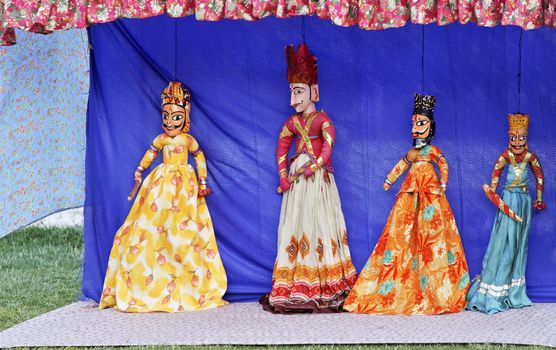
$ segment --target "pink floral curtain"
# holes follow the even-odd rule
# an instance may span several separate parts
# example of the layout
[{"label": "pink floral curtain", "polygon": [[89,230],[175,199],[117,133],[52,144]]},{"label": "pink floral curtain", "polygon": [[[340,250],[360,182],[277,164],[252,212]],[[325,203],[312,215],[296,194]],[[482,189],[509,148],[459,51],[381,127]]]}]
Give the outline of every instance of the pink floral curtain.
[{"label": "pink floral curtain", "polygon": [[199,20],[217,21],[223,19],[240,19],[252,21],[271,16],[282,18],[304,15],[316,15],[321,18],[330,20],[335,24],[341,26],[358,26],[363,29],[373,30],[404,26],[408,21],[419,24],[435,23],[443,25],[455,22],[465,23],[474,22],[481,26],[516,25],[526,29],[533,29],[545,25],[553,28],[556,23],[555,6],[556,0],[0,0],[0,44],[7,45],[16,43],[13,28],[40,33],[47,33],[57,30],[86,27],[91,24],[109,22],[122,17],[129,18],[142,18],[160,15],[165,13],[173,17],[193,15]]}]

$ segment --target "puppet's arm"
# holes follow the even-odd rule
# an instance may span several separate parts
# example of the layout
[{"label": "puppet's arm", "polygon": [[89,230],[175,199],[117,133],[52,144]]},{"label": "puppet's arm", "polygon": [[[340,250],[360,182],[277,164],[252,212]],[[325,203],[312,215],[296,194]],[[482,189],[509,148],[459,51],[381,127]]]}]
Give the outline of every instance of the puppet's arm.
[{"label": "puppet's arm", "polygon": [[500,177],[507,163],[507,161],[503,154],[502,153],[496,162],[491,176],[491,182],[490,187],[493,192],[496,192],[496,190],[498,186]]},{"label": "puppet's arm", "polygon": [[440,173],[441,188],[442,192],[445,192],[448,181],[449,167],[446,159],[443,153],[436,147],[434,145],[429,155],[431,161],[436,163],[439,169]]},{"label": "puppet's arm", "polygon": [[536,179],[536,200],[533,206],[535,209],[542,210],[546,208],[545,202],[543,202],[542,198],[544,187],[543,180],[544,182],[544,177],[541,165],[536,155],[534,152],[529,164],[534,175]]},{"label": "puppet's arm", "polygon": [[153,142],[142,158],[134,174],[135,180],[141,182],[142,180],[141,175],[142,177],[142,172],[150,166],[157,156],[159,151],[163,147],[160,141],[160,137],[157,137]]},{"label": "puppet's arm", "polygon": [[199,196],[205,196],[211,193],[213,191],[207,187],[207,173],[206,160],[204,154],[201,149],[198,143],[194,137],[188,134],[189,142],[188,146],[188,150],[193,156],[195,160],[198,175],[199,189]]},{"label": "puppet's arm", "polygon": [[384,190],[388,190],[397,179],[401,175],[406,171],[409,166],[410,166],[411,162],[409,158],[411,151],[399,161],[388,174],[383,185]]},{"label": "puppet's arm", "polygon": [[293,123],[291,123],[291,118],[286,121],[286,122],[283,126],[279,136],[278,142],[276,150],[276,156],[277,164],[280,180],[280,186],[282,189],[282,191],[287,191],[290,186],[288,179],[287,158],[289,149],[293,140],[294,133],[293,132]]},{"label": "puppet's arm", "polygon": [[329,161],[332,153],[335,136],[335,130],[333,125],[329,117],[325,115],[323,122],[321,126],[322,143],[320,155],[317,159],[316,163],[311,165],[311,167],[306,168],[305,173],[305,177],[307,178],[313,175],[316,170],[321,167]]},{"label": "puppet's arm", "polygon": [[138,166],[134,174],[135,183],[130,193],[127,198],[129,202],[134,198],[138,191],[142,181],[142,172],[149,167],[154,160],[157,156],[159,151],[162,146],[160,141],[160,137],[156,137],[149,149],[145,153]]}]

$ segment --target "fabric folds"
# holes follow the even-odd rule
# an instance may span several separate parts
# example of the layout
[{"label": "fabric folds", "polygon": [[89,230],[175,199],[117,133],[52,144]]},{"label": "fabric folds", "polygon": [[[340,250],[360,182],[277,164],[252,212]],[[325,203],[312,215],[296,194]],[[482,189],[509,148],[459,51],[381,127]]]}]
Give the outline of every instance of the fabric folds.
[{"label": "fabric folds", "polygon": [[[520,308],[532,305],[532,301],[528,297],[526,289],[526,271],[528,251],[528,241],[532,215],[532,200],[529,193],[518,187],[508,188],[517,176],[514,168],[510,165],[507,177],[507,184],[502,193],[502,199],[525,221],[520,224],[502,212],[498,210],[496,216],[487,250],[483,259],[481,274],[476,278],[470,288],[467,298],[469,302],[467,309],[492,314],[514,308]],[[521,180],[527,183],[527,171],[520,174]]]},{"label": "fabric folds", "polygon": [[[469,286],[469,277],[467,264],[458,228],[449,203],[445,195],[440,192],[440,184],[432,163],[437,163],[441,173],[447,174],[447,166],[443,159],[437,162],[441,153],[436,146],[426,146],[419,151],[411,150],[402,162],[410,158],[411,165],[385,226],[371,256],[361,272],[360,276],[345,302],[344,308],[351,312],[377,314],[436,314],[458,312],[463,310],[466,305],[465,297]],[[398,177],[410,164],[401,167],[398,163],[393,170]]]},{"label": "fabric folds", "polygon": [[0,3],[0,37],[2,46],[14,43],[13,28],[40,33],[73,28],[82,28],[92,24],[109,22],[121,18],[143,18],[166,14],[172,17],[181,17],[194,15],[196,19],[206,21],[216,21],[224,19],[240,19],[250,21],[258,20],[270,16],[281,18],[305,15],[314,15],[340,26],[357,26],[363,29],[374,30],[404,26],[409,21],[418,24],[436,23],[442,25],[458,22],[463,24],[473,22],[481,26],[490,27],[498,25],[516,25],[526,29],[533,29],[543,26],[554,27],[556,21],[554,0],[523,1],[499,0],[488,1],[476,0],[415,0],[411,1],[405,0],[326,0],[317,2],[306,0],[257,0],[249,1],[227,0],[145,0],[141,1],[137,0],[7,0],[4,4],[3,12]]},{"label": "fabric folds", "polygon": [[[278,232],[278,251],[273,273],[273,283],[270,295],[263,297],[261,302],[266,310],[277,313],[302,312],[331,312],[340,311],[347,294],[357,279],[357,273],[352,263],[348,246],[347,233],[339,196],[333,175],[322,168],[317,170],[313,178],[307,179],[303,176],[299,177],[289,190],[284,195],[281,210]],[[309,160],[309,156],[303,152],[293,162],[289,173],[293,173]]]},{"label": "fabric folds", "polygon": [[[214,308],[228,304],[222,298],[226,290],[227,279],[217,246],[211,217],[204,197],[198,195],[199,187],[196,174],[192,166],[187,163],[187,155],[199,146],[190,135],[184,134],[171,138],[163,134],[156,138],[153,144],[163,149],[164,161],[146,177],[128,216],[116,234],[110,255],[100,306],[101,309],[111,307],[128,312],[146,312],[161,311],[168,312],[201,310]],[[197,160],[197,169],[205,168],[204,159]]]},{"label": "fabric folds", "polygon": [[[179,61],[177,78],[192,91],[191,134],[198,140],[208,161],[208,185],[214,192],[206,198],[228,281],[226,301],[255,301],[271,290],[272,271],[277,253],[277,235],[282,197],[277,191],[276,139],[290,110],[290,94],[285,76],[284,44],[300,42],[301,18],[269,19],[254,23],[240,21],[200,22],[190,16],[176,21],[164,15],[144,20],[121,20],[89,28],[91,51],[91,89],[88,112],[87,167],[83,292],[86,297],[99,301],[114,236],[132,207],[126,198],[133,185],[133,173],[149,142],[160,132],[160,91],[166,87],[174,69],[174,23],[178,21]],[[315,17],[305,18],[308,42],[319,59],[319,89],[322,100],[316,107],[327,111],[334,123],[337,138],[332,155],[335,179],[347,228],[352,262],[360,272],[381,234],[400,184],[385,192],[382,187],[385,175],[407,150],[413,92],[418,91],[421,77],[421,27],[413,25],[382,32],[364,32],[354,28],[343,30]],[[453,25],[443,28],[427,26],[426,87],[437,96],[438,126],[437,139],[450,164],[447,197],[461,234],[471,278],[479,273],[496,211],[480,187],[492,174],[492,161],[500,146],[508,143],[506,112],[517,109],[515,78],[518,62],[519,28],[499,26],[488,30],[472,25]],[[545,28],[523,33],[523,72],[521,108],[531,114],[530,145],[541,159],[551,159],[554,142],[556,104],[550,103],[553,90],[547,89],[556,79],[556,57],[539,47],[556,48],[553,31]],[[550,258],[554,254],[556,222],[550,208],[556,207],[554,189],[548,176],[556,172],[555,162],[545,161],[547,211],[535,212],[530,233],[526,291],[533,302],[555,302],[556,263]]]}]

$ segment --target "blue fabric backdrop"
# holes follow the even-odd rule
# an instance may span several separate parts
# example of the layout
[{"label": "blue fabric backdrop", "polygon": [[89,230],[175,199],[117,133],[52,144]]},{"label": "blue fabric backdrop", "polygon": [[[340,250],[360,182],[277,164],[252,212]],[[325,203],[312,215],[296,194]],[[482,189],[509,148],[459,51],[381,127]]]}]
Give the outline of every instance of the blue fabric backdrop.
[{"label": "blue fabric backdrop", "polygon": [[[227,300],[254,300],[270,289],[272,269],[276,252],[277,229],[281,196],[276,193],[278,182],[274,157],[277,134],[291,111],[285,71],[284,45],[302,42],[302,18],[279,20],[270,18],[254,23],[239,21],[200,22],[190,18],[174,19],[161,17],[144,20],[123,20],[89,28],[92,47],[86,178],[84,295],[98,301],[114,234],[126,216],[131,204],[125,199],[133,184],[133,171],[154,137],[160,132],[159,95],[174,74],[192,90],[192,132],[208,156],[209,184],[215,192],[207,199],[229,281]],[[361,269],[375,245],[393,203],[399,183],[388,193],[381,190],[384,176],[411,146],[410,128],[413,94],[421,89],[421,26],[415,25],[384,31],[365,31],[355,28],[341,28],[316,18],[306,18],[306,41],[318,59],[321,97],[318,107],[326,110],[336,124],[337,138],[333,159],[348,230],[349,243],[356,268]],[[434,142],[447,156],[451,171],[447,194],[458,222],[472,276],[479,272],[495,215],[495,207],[485,198],[480,185],[489,181],[494,162],[507,145],[507,113],[517,111],[517,70],[519,29],[514,27],[479,28],[474,25],[425,26],[426,45],[425,66],[425,92],[437,95],[437,136]],[[556,301],[556,203],[555,199],[556,103],[556,30],[539,29],[523,33],[523,72],[521,110],[531,115],[530,148],[538,154],[545,170],[547,211],[534,214],[529,246],[528,291],[534,301]],[[177,28],[177,74],[175,70],[175,28]]]}]

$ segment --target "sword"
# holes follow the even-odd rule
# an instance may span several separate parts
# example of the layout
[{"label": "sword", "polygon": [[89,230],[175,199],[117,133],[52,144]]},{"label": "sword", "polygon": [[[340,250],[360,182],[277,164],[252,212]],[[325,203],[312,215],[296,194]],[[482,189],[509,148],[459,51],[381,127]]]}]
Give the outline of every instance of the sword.
[{"label": "sword", "polygon": [[522,223],[523,219],[516,214],[500,197],[497,193],[490,188],[491,187],[484,183],[482,187],[487,197],[498,209],[511,218],[516,221]]},{"label": "sword", "polygon": [[129,200],[127,201],[131,201],[134,198],[138,191],[141,184],[141,181],[136,180],[134,186],[131,191],[127,198]]},{"label": "sword", "polygon": [[[307,162],[297,169],[297,171],[289,176],[288,177],[288,182],[291,184],[295,182],[299,176],[301,176],[304,172],[306,168],[310,167],[313,163],[313,161],[311,160],[307,161]],[[281,187],[278,187],[277,192],[279,193],[283,193],[283,191]]]}]

